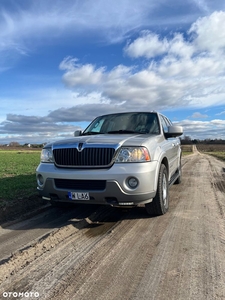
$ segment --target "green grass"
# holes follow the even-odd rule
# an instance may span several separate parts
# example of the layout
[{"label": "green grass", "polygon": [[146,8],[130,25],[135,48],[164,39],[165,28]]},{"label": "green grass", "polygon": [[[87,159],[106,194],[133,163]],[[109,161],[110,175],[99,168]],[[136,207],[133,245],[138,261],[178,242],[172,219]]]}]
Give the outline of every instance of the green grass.
[{"label": "green grass", "polygon": [[198,144],[197,147],[198,151],[202,152],[206,154],[208,154],[217,158],[223,161],[225,161],[225,144]]},{"label": "green grass", "polygon": [[222,152],[203,152],[205,153],[215,157],[223,161],[225,161],[225,152],[224,151]]},{"label": "green grass", "polygon": [[192,151],[182,151],[182,156],[184,156],[189,155],[193,153]]},{"label": "green grass", "polygon": [[182,156],[184,156],[189,155],[193,153],[193,146],[191,145],[183,145],[181,146],[182,152]]},{"label": "green grass", "polygon": [[37,193],[36,188],[36,180],[35,171],[39,163],[40,159],[40,151],[29,151],[5,150],[0,150],[0,206],[4,205],[6,201],[7,202],[16,200],[31,196]]}]

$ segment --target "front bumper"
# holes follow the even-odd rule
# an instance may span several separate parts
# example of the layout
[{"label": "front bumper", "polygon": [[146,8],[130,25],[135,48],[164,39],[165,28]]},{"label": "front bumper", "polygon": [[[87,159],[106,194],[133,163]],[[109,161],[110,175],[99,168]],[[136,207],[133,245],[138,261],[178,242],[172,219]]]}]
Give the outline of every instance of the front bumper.
[{"label": "front bumper", "polygon": [[[153,161],[154,162],[140,163],[133,163],[115,164],[109,169],[94,169],[90,170],[78,169],[68,169],[56,168],[54,164],[42,163],[39,165],[36,172],[38,185],[37,189],[42,197],[47,200],[51,200],[63,202],[71,202],[88,204],[106,204],[114,206],[134,206],[140,204],[144,204],[152,201],[156,193],[156,188],[157,184],[156,179],[156,175],[157,163]],[[55,179],[80,180],[102,180],[106,181],[104,189],[98,190],[94,189],[92,190],[83,188],[79,189],[58,188],[55,183]],[[68,196],[68,192],[88,192],[91,200],[70,200]],[[138,185],[135,189],[130,187],[127,183],[129,177],[134,177],[138,180]],[[42,176],[43,184],[40,184],[39,176]]]}]

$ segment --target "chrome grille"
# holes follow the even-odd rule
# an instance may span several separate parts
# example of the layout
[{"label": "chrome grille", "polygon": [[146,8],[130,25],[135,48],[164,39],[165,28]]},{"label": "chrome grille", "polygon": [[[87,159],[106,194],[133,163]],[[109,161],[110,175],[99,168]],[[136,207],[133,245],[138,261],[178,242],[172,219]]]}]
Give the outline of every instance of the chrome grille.
[{"label": "chrome grille", "polygon": [[53,152],[56,165],[64,167],[85,167],[108,166],[110,165],[115,152],[115,148],[85,148],[80,152],[75,148],[63,148],[61,149],[54,149]]}]

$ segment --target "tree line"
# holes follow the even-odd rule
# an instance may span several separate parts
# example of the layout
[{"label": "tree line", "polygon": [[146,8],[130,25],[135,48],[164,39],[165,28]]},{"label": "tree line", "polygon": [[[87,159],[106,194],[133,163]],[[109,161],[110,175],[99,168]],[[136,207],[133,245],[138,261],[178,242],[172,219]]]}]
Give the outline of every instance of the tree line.
[{"label": "tree line", "polygon": [[225,144],[225,140],[223,139],[210,139],[208,138],[203,140],[197,139],[193,139],[189,136],[185,136],[181,138],[181,144],[185,145],[186,144]]}]

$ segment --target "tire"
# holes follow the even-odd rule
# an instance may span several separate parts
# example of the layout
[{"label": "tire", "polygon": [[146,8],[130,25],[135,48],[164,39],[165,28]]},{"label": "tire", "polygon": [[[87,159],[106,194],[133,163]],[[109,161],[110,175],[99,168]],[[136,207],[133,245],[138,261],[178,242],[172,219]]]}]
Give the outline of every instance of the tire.
[{"label": "tire", "polygon": [[180,157],[180,162],[178,170],[179,172],[179,177],[177,177],[177,180],[173,183],[176,184],[180,184],[182,180],[182,172],[181,163],[181,159]]},{"label": "tire", "polygon": [[160,167],[159,175],[158,180],[158,184],[156,196],[154,198],[152,202],[145,204],[145,206],[146,210],[149,215],[153,215],[153,214],[158,216],[163,215],[168,211],[169,207],[169,201],[168,182],[168,174],[167,169],[163,163]]}]

